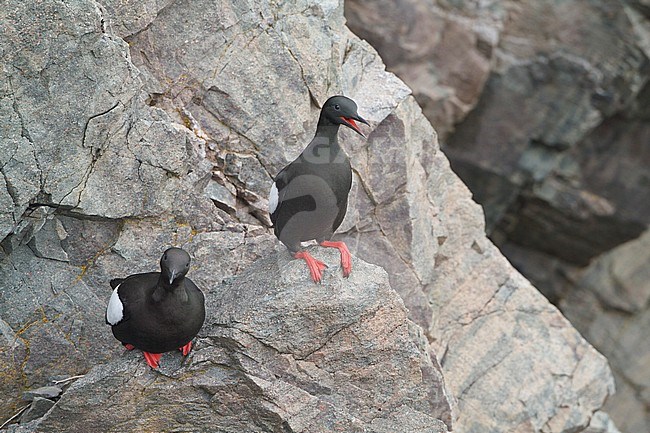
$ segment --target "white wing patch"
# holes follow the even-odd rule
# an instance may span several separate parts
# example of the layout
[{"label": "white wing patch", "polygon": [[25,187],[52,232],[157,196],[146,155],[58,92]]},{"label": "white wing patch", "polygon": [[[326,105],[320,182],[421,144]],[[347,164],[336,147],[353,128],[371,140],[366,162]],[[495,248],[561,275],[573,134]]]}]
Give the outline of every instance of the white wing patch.
[{"label": "white wing patch", "polygon": [[275,182],[274,182],[271,188],[269,196],[269,212],[270,214],[274,213],[277,208],[279,196],[277,187]]},{"label": "white wing patch", "polygon": [[119,297],[118,292],[120,285],[118,285],[114,290],[110,298],[107,309],[106,316],[108,323],[112,325],[115,325],[121,321],[123,317],[123,305]]}]

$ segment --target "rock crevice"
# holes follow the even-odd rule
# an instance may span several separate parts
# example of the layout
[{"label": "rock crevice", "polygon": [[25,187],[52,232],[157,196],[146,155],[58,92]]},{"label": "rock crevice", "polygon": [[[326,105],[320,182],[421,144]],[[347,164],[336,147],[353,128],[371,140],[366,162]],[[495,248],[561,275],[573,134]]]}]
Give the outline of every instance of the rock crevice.
[{"label": "rock crevice", "polygon": [[[0,52],[10,53],[1,78],[12,80],[13,100],[0,102],[0,117],[9,119],[1,155],[39,155],[32,171],[2,171],[21,197],[19,205],[0,188],[0,288],[1,331],[12,344],[0,345],[0,407],[3,414],[20,408],[22,390],[46,385],[54,378],[86,375],[68,387],[44,417],[11,428],[16,431],[90,431],[103,424],[109,432],[190,428],[205,431],[338,431],[363,432],[426,431],[497,432],[524,428],[551,433],[583,429],[611,390],[611,376],[605,361],[533,287],[509,265],[485,236],[483,214],[439,150],[436,134],[405,84],[386,71],[379,55],[345,27],[341,2],[215,2],[101,1],[80,1],[64,5],[54,0],[37,3],[10,0],[0,14],[0,26],[9,30],[0,43]],[[337,252],[319,249],[313,252],[330,264],[322,287],[309,283],[303,264],[292,260],[263,222],[270,177],[298,155],[315,130],[319,104],[336,92],[352,97],[372,126],[367,142],[347,131],[339,133],[356,172],[342,234],[357,257],[349,280],[341,279]],[[104,324],[104,308],[110,296],[109,279],[156,270],[161,251],[172,245],[183,247],[193,256],[192,280],[205,290],[211,315],[189,360],[183,363],[179,353],[165,355],[161,372],[151,372],[136,353],[124,354]],[[28,180],[44,179],[35,191]],[[19,135],[27,127],[32,144]],[[436,357],[444,352],[444,367]]]}]

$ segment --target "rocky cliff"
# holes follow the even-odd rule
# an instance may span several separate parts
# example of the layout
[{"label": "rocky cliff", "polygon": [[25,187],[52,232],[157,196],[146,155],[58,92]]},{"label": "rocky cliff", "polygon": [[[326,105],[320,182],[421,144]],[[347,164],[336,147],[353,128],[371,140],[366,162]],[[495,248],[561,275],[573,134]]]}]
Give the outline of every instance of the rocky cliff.
[{"label": "rocky cliff", "polygon": [[412,87],[427,116],[439,132],[453,166],[485,209],[488,229],[500,245],[523,248],[557,257],[571,264],[584,266],[595,256],[641,234],[650,222],[647,198],[647,167],[650,159],[648,123],[650,32],[647,7],[633,1],[583,1],[559,4],[553,1],[452,2],[431,0],[377,1],[351,0],[347,7],[352,29],[374,45],[392,69]]},{"label": "rocky cliff", "polygon": [[[449,407],[440,370],[429,357],[426,340],[419,327],[409,320],[401,298],[390,288],[386,273],[381,268],[356,260],[354,275],[344,280],[339,269],[327,271],[322,285],[305,284],[304,266],[286,254],[271,252],[267,258],[257,261],[241,274],[214,287],[208,298],[209,315],[190,356],[184,361],[180,353],[164,354],[159,371],[151,371],[138,351],[118,356],[94,369],[70,386],[46,416],[17,431],[67,432],[165,431],[230,432],[340,431],[365,432],[421,431],[435,433],[448,431],[445,423],[438,418],[449,420]],[[339,253],[330,251],[325,257],[328,263],[336,263]]]},{"label": "rocky cliff", "polygon": [[566,293],[560,304],[561,309],[581,333],[608,358],[616,379],[616,394],[608,400],[605,408],[615,419],[617,426],[624,432],[643,431],[650,423],[649,409],[650,405],[650,348],[647,343],[650,324],[650,232],[646,231],[641,237],[626,243],[600,256],[585,269],[573,275],[560,289]]},{"label": "rocky cliff", "polygon": [[[650,224],[650,169],[650,87],[650,12],[648,1],[517,1],[457,2],[441,0],[351,0],[345,3],[350,28],[377,49],[388,66],[413,89],[414,95],[439,134],[454,171],[463,179],[485,211],[488,234],[510,261],[546,295],[610,359],[615,371],[627,373],[617,375],[618,392],[608,405],[616,422],[628,432],[650,431],[648,396],[650,365],[634,334],[645,335],[650,329],[643,317],[650,308],[648,287],[641,276],[650,261],[637,240]],[[629,358],[643,360],[631,364]],[[630,247],[618,246],[630,241]]]},{"label": "rocky cliff", "polygon": [[[515,270],[485,236],[483,214],[438,147],[436,134],[405,85],[385,68],[376,51],[345,28],[342,2],[74,1],[9,2],[0,10],[2,67],[0,114],[2,119],[0,211],[1,260],[0,264],[1,410],[7,419],[23,405],[21,392],[71,376],[86,375],[68,387],[44,416],[10,429],[17,431],[86,431],[91,423],[110,431],[136,430],[223,431],[497,432],[506,431],[568,432],[585,429],[614,387],[607,362],[532,285]],[[352,278],[342,281],[333,265],[322,286],[312,285],[268,230],[266,193],[273,175],[302,150],[314,131],[320,103],[336,92],[353,97],[372,126],[367,142],[342,130],[343,143],[353,162],[354,180],[348,215],[340,230],[356,256]],[[194,258],[190,276],[208,295],[208,319],[191,357],[181,364],[179,354],[165,355],[161,372],[149,371],[136,353],[125,354],[102,321],[111,278],[154,269],[161,251],[171,244],[184,247]],[[320,252],[329,264],[336,263],[336,254]],[[606,414],[593,418],[606,425]]]}]

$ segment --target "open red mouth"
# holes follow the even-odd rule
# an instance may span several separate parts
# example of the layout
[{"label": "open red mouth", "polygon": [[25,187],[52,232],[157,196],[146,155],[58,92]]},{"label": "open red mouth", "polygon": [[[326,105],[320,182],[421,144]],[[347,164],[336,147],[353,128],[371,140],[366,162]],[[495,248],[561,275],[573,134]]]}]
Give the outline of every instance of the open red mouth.
[{"label": "open red mouth", "polygon": [[341,118],[344,122],[358,133],[364,137],[366,136],[362,133],[362,132],[359,127],[356,123],[354,119],[347,117],[341,116]]}]

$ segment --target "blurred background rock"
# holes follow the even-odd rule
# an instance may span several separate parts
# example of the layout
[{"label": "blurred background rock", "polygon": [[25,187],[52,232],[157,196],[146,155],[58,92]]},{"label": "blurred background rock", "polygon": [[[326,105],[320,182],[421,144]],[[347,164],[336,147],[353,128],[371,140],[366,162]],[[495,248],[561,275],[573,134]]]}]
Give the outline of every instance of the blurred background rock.
[{"label": "blurred background rock", "polygon": [[511,262],[553,302],[591,343],[607,356],[616,378],[617,392],[604,406],[623,433],[650,431],[650,270],[650,64],[650,1],[607,0],[581,1],[527,0],[519,1],[396,0],[349,0],[344,5],[349,28],[376,47],[387,66],[413,89],[414,96],[438,133],[442,148],[456,173],[462,178],[484,210],[488,235]]}]

